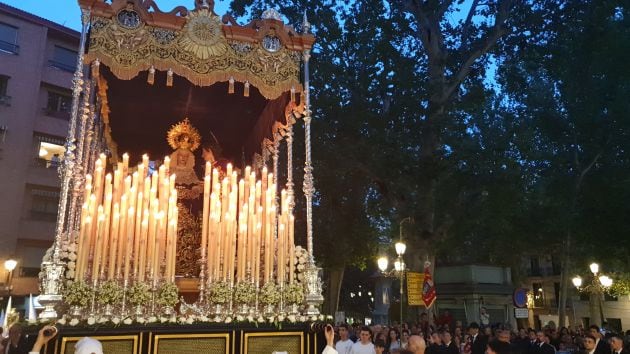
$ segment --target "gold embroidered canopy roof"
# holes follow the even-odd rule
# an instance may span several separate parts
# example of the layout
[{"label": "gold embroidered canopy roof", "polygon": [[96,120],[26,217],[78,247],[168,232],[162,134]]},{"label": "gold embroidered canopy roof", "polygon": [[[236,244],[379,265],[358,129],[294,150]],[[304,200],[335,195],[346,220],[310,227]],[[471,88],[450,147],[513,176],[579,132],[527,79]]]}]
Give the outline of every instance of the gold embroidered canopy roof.
[{"label": "gold embroidered canopy roof", "polygon": [[255,86],[266,99],[277,99],[284,91],[302,91],[299,79],[301,52],[310,49],[315,41],[311,34],[299,34],[290,26],[285,26],[276,13],[272,12],[244,26],[238,25],[231,16],[223,16],[222,20],[212,10],[212,0],[207,7],[203,1],[197,0],[193,11],[180,6],[167,13],[160,11],[152,0],[113,0],[111,5],[102,0],[79,0],[80,7],[91,9],[91,24],[88,47],[85,57],[86,64],[98,59],[119,79],[128,80],[152,68],[164,71],[170,70],[199,86],[208,86],[218,82],[233,80]]}]

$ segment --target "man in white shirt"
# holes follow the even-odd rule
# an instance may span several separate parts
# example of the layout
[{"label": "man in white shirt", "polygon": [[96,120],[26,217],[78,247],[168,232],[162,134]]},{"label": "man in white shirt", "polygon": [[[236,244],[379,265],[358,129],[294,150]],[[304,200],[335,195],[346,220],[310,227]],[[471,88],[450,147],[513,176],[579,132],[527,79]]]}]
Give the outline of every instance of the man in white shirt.
[{"label": "man in white shirt", "polygon": [[354,343],[353,341],[349,339],[349,332],[347,324],[341,324],[339,327],[339,334],[340,340],[335,344],[335,348],[339,354],[349,354]]},{"label": "man in white shirt", "polygon": [[360,329],[360,334],[358,342],[354,343],[351,349],[350,354],[376,354],[375,348],[371,340],[371,332],[369,327],[365,326]]},{"label": "man in white shirt", "polygon": [[611,354],[628,354],[628,349],[624,347],[624,342],[623,337],[620,336],[622,335],[615,334],[610,338]]}]

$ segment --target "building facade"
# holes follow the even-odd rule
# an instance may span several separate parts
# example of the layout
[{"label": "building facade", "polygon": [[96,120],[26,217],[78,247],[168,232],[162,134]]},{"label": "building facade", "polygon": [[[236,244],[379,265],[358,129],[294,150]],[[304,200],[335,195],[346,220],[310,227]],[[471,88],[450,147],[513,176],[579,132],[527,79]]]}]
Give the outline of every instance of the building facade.
[{"label": "building facade", "polygon": [[[544,327],[552,322],[557,325],[559,321],[559,306],[561,274],[561,270],[559,258],[552,255],[536,255],[525,256],[522,261],[521,272],[524,275],[520,285],[529,291],[530,295],[528,326],[538,328]],[[591,314],[591,306],[589,306],[589,295],[578,291],[572,285],[567,299],[565,323],[575,327],[587,327],[592,323],[600,324],[603,317],[606,322],[606,326],[610,329],[618,331],[630,329],[630,295],[615,297],[606,294],[601,297],[601,306],[595,306],[599,313]],[[595,316],[595,321],[591,320],[591,316]],[[584,271],[588,269],[585,264]]]},{"label": "building facade", "polygon": [[[3,226],[0,231],[0,283],[5,297],[9,291],[17,297],[38,292],[37,279],[42,257],[53,241],[59,194],[59,179],[57,169],[63,157],[65,138],[67,132],[72,98],[70,89],[77,56],[80,34],[73,30],[4,4],[0,3],[0,201],[0,222]],[[9,290],[9,274],[2,265],[9,257],[18,260],[17,267],[12,273]]]}]

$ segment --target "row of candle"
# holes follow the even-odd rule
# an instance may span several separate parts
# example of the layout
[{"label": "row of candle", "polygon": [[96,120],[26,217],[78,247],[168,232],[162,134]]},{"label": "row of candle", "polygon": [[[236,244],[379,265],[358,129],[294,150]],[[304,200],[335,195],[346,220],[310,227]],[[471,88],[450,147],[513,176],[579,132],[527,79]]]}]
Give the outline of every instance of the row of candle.
[{"label": "row of candle", "polygon": [[266,167],[261,170],[261,179],[256,179],[256,173],[249,167],[245,168],[242,178],[238,181],[238,174],[229,163],[224,175],[221,179],[219,171],[207,163],[205,167],[202,224],[201,252],[206,261],[206,277],[211,281],[223,281],[234,282],[251,281],[257,284],[273,281],[281,282],[294,282],[294,267],[293,260],[295,252],[294,239],[294,218],[290,210],[291,201],[286,191],[282,189],[279,206],[277,204],[277,188],[272,174],[268,173]]},{"label": "row of candle", "polygon": [[141,281],[146,279],[155,280],[163,278],[173,282],[175,277],[175,266],[178,210],[177,205],[177,191],[175,187],[175,175],[168,175],[169,157],[165,158],[164,162],[157,170],[149,174],[149,157],[145,155],[134,173],[130,173],[128,155],[124,153],[122,161],[116,165],[113,175],[106,172],[106,157],[102,153],[95,163],[94,175],[86,175],[86,179],[78,242],[76,271],[77,277],[87,278],[95,282],[99,279],[122,279],[127,283],[131,277]]}]

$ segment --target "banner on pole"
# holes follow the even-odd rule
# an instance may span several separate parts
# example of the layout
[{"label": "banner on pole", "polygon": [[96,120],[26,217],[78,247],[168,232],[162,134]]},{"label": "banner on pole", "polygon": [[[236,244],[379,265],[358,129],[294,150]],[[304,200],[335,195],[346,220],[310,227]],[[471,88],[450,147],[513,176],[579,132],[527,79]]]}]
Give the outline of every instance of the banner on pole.
[{"label": "banner on pole", "polygon": [[424,305],[422,293],[424,274],[419,272],[407,272],[407,297],[409,306],[420,306]]},{"label": "banner on pole", "polygon": [[422,297],[424,304],[426,308],[430,308],[433,304],[437,298],[435,286],[431,275],[430,268],[431,263],[427,261],[424,266],[424,273],[422,293]]}]

